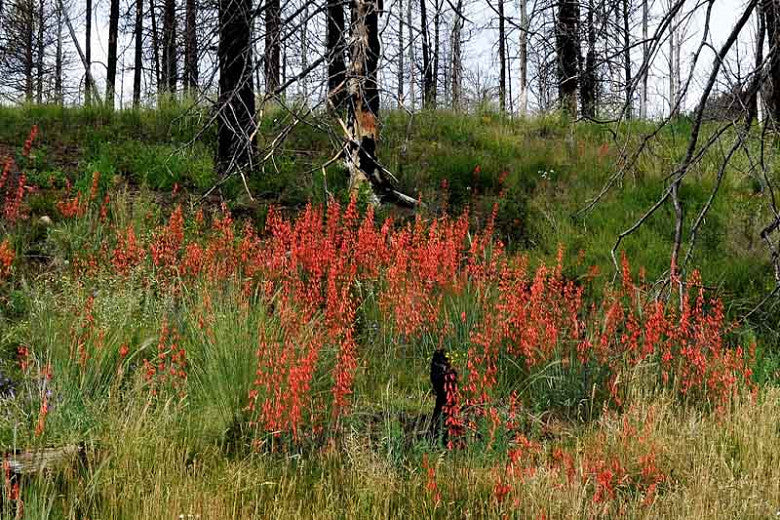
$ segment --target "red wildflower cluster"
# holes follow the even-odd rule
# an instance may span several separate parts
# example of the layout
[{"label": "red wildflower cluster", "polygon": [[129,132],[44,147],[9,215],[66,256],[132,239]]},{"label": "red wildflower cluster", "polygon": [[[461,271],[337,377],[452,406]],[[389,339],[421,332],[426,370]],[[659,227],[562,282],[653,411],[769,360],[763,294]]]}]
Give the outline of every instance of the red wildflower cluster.
[{"label": "red wildflower cluster", "polygon": [[176,328],[168,324],[167,320],[163,320],[158,340],[156,358],[152,361],[144,358],[144,376],[150,387],[151,395],[158,395],[163,388],[169,388],[181,397],[185,395],[185,385],[187,378],[187,356]]},{"label": "red wildflower cluster", "polygon": [[37,136],[39,129],[37,125],[33,125],[31,129],[27,139],[25,141],[23,148],[22,155],[25,157],[29,157],[32,147],[33,142]]},{"label": "red wildflower cluster", "polygon": [[[503,426],[514,436],[514,427],[504,418],[508,397],[499,382],[512,370],[531,383],[548,367],[576,376],[588,372],[598,404],[622,404],[625,392],[622,374],[642,363],[657,368],[658,383],[685,395],[721,403],[750,379],[750,353],[729,344],[722,304],[706,297],[695,274],[686,282],[691,290],[675,301],[650,300],[642,284],[634,282],[629,264],[625,260],[621,285],[596,292],[596,303],[586,304],[584,295],[593,293],[593,269],[581,277],[567,276],[562,247],[553,266],[539,265],[533,270],[525,257],[507,254],[492,234],[495,211],[482,233],[469,233],[469,215],[425,221],[421,216],[403,227],[389,219],[377,226],[370,208],[361,219],[354,199],[345,208],[333,201],[324,208],[309,206],[292,220],[271,208],[262,234],[248,225],[238,228],[225,207],[208,226],[201,211],[185,236],[184,211],[177,205],[167,224],[156,229],[148,243],[135,236],[131,228],[116,231],[115,245],[90,260],[121,275],[134,268],[150,269],[172,284],[236,280],[247,298],[259,298],[268,309],[274,329],[262,332],[258,341],[257,374],[248,399],[252,420],[260,431],[278,436],[285,432],[295,438],[338,421],[347,412],[361,356],[355,325],[366,294],[378,301],[382,322],[391,324],[401,343],[427,334],[441,344],[461,345],[460,388],[451,384],[446,416],[449,439],[459,444],[485,420],[491,437]],[[475,303],[467,315],[458,304],[464,297]],[[585,269],[581,258],[573,269]],[[149,363],[159,373],[157,363]]]},{"label": "red wildflower cluster", "polygon": [[12,265],[15,258],[15,252],[8,239],[6,237],[0,244],[0,281],[1,281],[10,276]]}]

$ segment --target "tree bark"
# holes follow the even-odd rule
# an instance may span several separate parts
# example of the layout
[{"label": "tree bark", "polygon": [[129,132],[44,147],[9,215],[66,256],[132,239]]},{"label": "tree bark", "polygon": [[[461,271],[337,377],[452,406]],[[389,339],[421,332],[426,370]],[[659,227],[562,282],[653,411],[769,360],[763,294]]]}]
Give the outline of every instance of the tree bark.
[{"label": "tree bark", "polygon": [[[87,71],[87,76],[91,76],[91,44],[92,22],[92,0],[86,0],[85,33],[85,46],[84,53],[86,62],[85,67]],[[93,82],[87,81],[85,83],[85,103],[87,106],[91,105],[92,99],[92,91],[93,87],[96,87]]]},{"label": "tree bark", "polygon": [[43,103],[43,90],[44,66],[44,55],[45,51],[44,44],[45,17],[44,8],[44,0],[38,0],[37,25],[37,30],[36,53],[37,62],[36,63],[36,100],[38,104]]},{"label": "tree bark", "polygon": [[633,116],[633,100],[632,96],[633,92],[631,59],[630,52],[630,15],[631,5],[630,0],[623,0],[622,5],[623,37],[624,70],[625,78],[625,117],[630,120]]},{"label": "tree bark", "polygon": [[[647,65],[649,58],[649,43],[648,38],[649,34],[649,0],[642,0],[642,47],[643,63]],[[648,91],[648,86],[649,66],[646,65],[642,77],[642,85],[640,95],[640,119],[647,119]]]},{"label": "tree bark", "polygon": [[135,37],[134,62],[133,95],[133,106],[137,109],[140,105],[143,58],[143,0],[136,0],[135,8],[135,25],[134,29]]},{"label": "tree bark", "polygon": [[457,111],[462,108],[462,50],[461,45],[463,21],[461,17],[463,6],[463,0],[458,0],[456,11],[454,17],[451,42],[451,54],[452,58],[451,69],[451,101],[453,109]]},{"label": "tree bark", "polygon": [[152,33],[152,47],[154,63],[155,77],[155,83],[158,93],[162,92],[164,90],[160,58],[160,42],[157,22],[157,18],[154,0],[149,0],[150,4],[150,17]]},{"label": "tree bark", "polygon": [[328,64],[328,95],[329,107],[337,109],[342,107],[346,97],[346,87],[345,83],[346,77],[345,50],[345,16],[342,0],[328,0],[326,33]]},{"label": "tree bark", "polygon": [[197,14],[198,8],[196,0],[186,0],[185,27],[185,42],[184,85],[189,95],[195,95],[198,85],[199,78],[198,61],[197,26]]},{"label": "tree bark", "polygon": [[163,83],[165,91],[172,93],[176,93],[178,74],[176,34],[176,4],[175,0],[164,0],[163,25],[163,47],[162,51],[163,71]]},{"label": "tree bark", "polygon": [[219,33],[218,56],[220,76],[219,82],[218,157],[219,166],[223,173],[228,173],[236,169],[251,168],[256,148],[255,99],[252,70],[252,39],[251,35],[252,17],[252,0],[219,0]]},{"label": "tree bark", "polygon": [[404,104],[404,30],[403,32],[404,23],[403,0],[399,0],[398,5],[399,32],[398,35],[398,59],[397,82],[397,89],[398,107],[401,108]]},{"label": "tree bark", "polygon": [[506,91],[507,87],[506,76],[506,38],[505,27],[504,4],[504,0],[497,0],[497,6],[499,22],[499,37],[498,41],[499,61],[500,70],[499,79],[499,108],[501,112],[506,112]]},{"label": "tree bark", "polygon": [[105,98],[106,105],[112,109],[114,106],[114,99],[116,79],[117,63],[118,24],[119,18],[119,0],[110,0],[109,29],[109,34],[107,66],[106,91]]},{"label": "tree bark", "polygon": [[595,6],[594,0],[589,0],[587,8],[588,10],[586,17],[587,47],[581,86],[581,94],[582,116],[593,119],[596,115],[597,92],[596,57],[596,32],[594,16]]},{"label": "tree bark", "polygon": [[579,9],[577,0],[560,0],[556,25],[556,46],[558,81],[559,100],[562,111],[569,117],[576,118],[577,112],[577,99],[579,64],[579,30],[578,26],[579,16]]},{"label": "tree bark", "polygon": [[529,24],[527,8],[527,0],[520,0],[520,23],[521,27],[519,41],[519,61],[520,75],[519,110],[522,115],[527,115],[528,111],[528,81],[527,77],[528,69],[528,36]]},{"label": "tree bark", "polygon": [[423,108],[433,108],[435,99],[433,73],[430,52],[430,48],[427,13],[426,0],[420,0],[420,15],[421,21],[422,43],[423,77]]},{"label": "tree bark", "polygon": [[62,8],[59,4],[56,9],[57,36],[55,62],[54,93],[55,101],[58,105],[63,103],[63,34],[63,15]]},{"label": "tree bark", "polygon": [[377,161],[377,144],[379,125],[379,93],[377,81],[377,72],[380,53],[379,27],[378,23],[379,11],[378,0],[353,0],[351,14],[352,34],[350,52],[350,72],[348,81],[349,103],[349,116],[347,126],[347,145],[345,157],[350,173],[350,191],[357,193],[368,182],[379,202],[392,202],[413,206],[414,201],[397,193],[393,188]]},{"label": "tree bark", "polygon": [[265,86],[266,94],[269,95],[276,92],[280,84],[280,53],[281,7],[280,0],[267,0],[265,15],[266,28],[265,35],[265,58],[264,62],[265,80]]}]

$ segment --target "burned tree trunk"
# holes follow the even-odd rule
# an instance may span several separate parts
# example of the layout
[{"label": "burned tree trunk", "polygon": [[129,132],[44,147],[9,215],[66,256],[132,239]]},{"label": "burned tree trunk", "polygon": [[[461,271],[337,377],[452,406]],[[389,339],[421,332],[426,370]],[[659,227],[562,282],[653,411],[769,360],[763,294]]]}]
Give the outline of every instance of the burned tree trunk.
[{"label": "burned tree trunk", "polygon": [[196,0],[186,0],[185,27],[185,48],[184,71],[184,86],[190,95],[194,95],[198,84],[198,59],[196,23],[197,17],[197,4]]},{"label": "burned tree trunk", "polygon": [[379,120],[379,93],[377,81],[377,71],[380,52],[379,29],[378,25],[379,11],[378,0],[353,0],[351,12],[351,25],[350,68],[348,89],[349,97],[348,103],[349,115],[347,126],[347,147],[345,157],[350,173],[350,191],[357,192],[368,182],[379,202],[391,202],[413,207],[415,201],[396,192],[382,169],[377,162],[377,144]]},{"label": "burned tree trunk", "polygon": [[252,14],[252,0],[219,0],[219,35],[218,56],[220,77],[219,82],[218,161],[223,174],[251,166],[256,149],[255,99],[252,71],[252,40],[251,36]]},{"label": "burned tree trunk", "polygon": [[345,83],[346,77],[345,50],[345,18],[342,0],[329,0],[327,8],[327,24],[326,28],[328,67],[328,99],[330,107],[337,108],[342,106],[346,97],[346,87]]},{"label": "burned tree trunk", "polygon": [[507,68],[506,59],[506,36],[505,25],[504,4],[504,0],[498,0],[499,41],[498,42],[500,74],[499,75],[499,108],[501,112],[506,112],[506,99],[507,85],[506,72]]},{"label": "burned tree trunk", "polygon": [[[769,76],[770,88],[766,98],[767,112],[767,116],[776,126],[780,121],[780,52],[774,52],[769,63]],[[771,49],[780,49],[780,6],[776,0],[763,0],[761,4],[761,9],[768,41],[768,47]]]},{"label": "burned tree trunk", "polygon": [[430,44],[429,37],[426,0],[420,0],[420,13],[422,38],[423,82],[423,108],[432,108],[435,102],[435,85],[433,75],[433,70],[430,53]]},{"label": "burned tree trunk", "polygon": [[165,90],[171,93],[175,93],[177,86],[178,73],[177,58],[176,31],[176,5],[175,0],[165,0],[163,8],[163,47],[162,51],[163,73],[162,81]]},{"label": "burned tree trunk", "polygon": [[597,89],[596,64],[596,32],[594,16],[595,4],[594,0],[589,0],[588,5],[588,11],[586,16],[587,44],[587,48],[581,87],[581,97],[582,113],[584,117],[593,118],[596,116]]},{"label": "burned tree trunk", "polygon": [[280,0],[268,0],[265,15],[265,57],[264,61],[265,83],[265,91],[267,95],[274,95],[279,87],[280,83],[280,53],[281,7]]},{"label": "burned tree trunk", "polygon": [[105,99],[107,106],[113,108],[114,104],[114,100],[117,66],[117,53],[118,33],[119,11],[119,0],[110,0],[109,28],[108,57],[107,66],[106,89]]},{"label": "burned tree trunk", "polygon": [[91,103],[93,90],[95,86],[93,82],[88,79],[91,77],[91,45],[92,11],[92,0],[86,0],[85,33],[85,47],[84,51],[85,57],[85,65],[87,81],[85,83],[85,103],[88,107]]},{"label": "burned tree trunk", "polygon": [[134,63],[133,96],[133,106],[137,108],[140,104],[142,71],[143,47],[143,0],[136,0],[135,13],[135,26],[134,30],[135,36]]},{"label": "burned tree trunk", "polygon": [[579,55],[580,51],[578,22],[579,18],[579,9],[577,0],[560,0],[558,9],[556,25],[556,46],[558,81],[559,100],[562,111],[570,117],[574,118],[577,114],[577,98],[579,67]]},{"label": "burned tree trunk", "polygon": [[449,412],[448,405],[451,398],[450,392],[457,388],[457,372],[452,366],[446,354],[443,350],[436,350],[432,357],[430,368],[430,378],[435,398],[435,403],[431,418],[430,429],[430,436],[433,441],[438,441],[440,437],[446,446],[448,440],[449,428],[447,422],[447,417]]}]

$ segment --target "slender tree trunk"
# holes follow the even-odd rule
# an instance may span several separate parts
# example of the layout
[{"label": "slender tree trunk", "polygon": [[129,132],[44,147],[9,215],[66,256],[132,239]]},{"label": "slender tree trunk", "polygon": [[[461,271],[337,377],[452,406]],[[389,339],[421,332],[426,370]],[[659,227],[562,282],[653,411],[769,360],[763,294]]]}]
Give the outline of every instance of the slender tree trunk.
[{"label": "slender tree trunk", "polygon": [[433,108],[435,99],[433,73],[430,52],[430,47],[428,25],[426,0],[420,0],[420,15],[421,21],[422,43],[423,75],[423,108]]},{"label": "slender tree trunk", "polygon": [[630,0],[623,0],[622,5],[623,29],[623,35],[624,39],[623,44],[625,83],[625,96],[626,118],[630,120],[633,116],[633,100],[632,96],[633,92],[631,59],[630,52],[630,15],[631,7]]},{"label": "slender tree trunk", "polygon": [[[92,14],[92,0],[86,0],[85,31],[85,47],[84,51],[86,63],[85,67],[88,71],[87,75],[91,77],[91,52]],[[85,103],[88,107],[92,102],[92,88],[96,85],[92,85],[90,81],[85,81]]]},{"label": "slender tree trunk", "polygon": [[451,101],[453,109],[457,111],[462,108],[462,51],[461,47],[462,31],[462,20],[461,16],[463,7],[463,0],[458,0],[453,25],[451,41],[451,54],[452,58],[451,69]]},{"label": "slender tree trunk", "polygon": [[163,25],[163,47],[162,51],[163,71],[163,82],[165,90],[171,94],[176,93],[178,74],[176,35],[176,4],[175,0],[164,0]]},{"label": "slender tree trunk", "polygon": [[497,0],[499,29],[499,33],[498,46],[500,71],[499,76],[499,108],[501,112],[506,112],[506,91],[507,87],[506,76],[506,40],[505,27],[504,4],[504,0]]},{"label": "slender tree trunk", "polygon": [[592,118],[596,117],[597,88],[596,63],[596,30],[594,16],[595,8],[595,4],[594,0],[589,0],[587,8],[588,10],[586,18],[587,42],[587,48],[581,87],[581,95],[582,113],[584,117]]},{"label": "slender tree trunk", "polygon": [[109,29],[108,54],[105,102],[108,107],[114,108],[114,98],[116,81],[117,63],[118,24],[119,18],[119,0],[110,0]]},{"label": "slender tree trunk", "polygon": [[280,0],[268,0],[265,15],[266,28],[265,37],[265,58],[264,62],[265,80],[265,89],[267,94],[275,93],[280,84],[280,53],[281,7]]},{"label": "slender tree trunk", "polygon": [[408,55],[409,75],[410,79],[409,86],[409,90],[410,106],[413,111],[416,107],[416,67],[413,25],[413,19],[412,0],[407,0],[407,25],[409,32],[409,44]]},{"label": "slender tree trunk", "polygon": [[198,8],[196,0],[186,0],[185,27],[185,42],[184,85],[189,95],[195,95],[198,85],[199,76],[198,63],[197,28],[197,16]]},{"label": "slender tree trunk", "polygon": [[154,63],[155,77],[155,83],[158,93],[161,93],[164,89],[160,53],[160,43],[156,10],[154,0],[149,0],[150,4],[150,17],[152,33],[152,46]]},{"label": "slender tree trunk", "polygon": [[[764,60],[764,39],[766,35],[766,30],[763,13],[761,8],[756,10],[756,38],[755,61],[755,67],[756,71],[760,71]],[[760,105],[760,89],[756,89],[756,91],[752,93],[748,103],[748,107],[749,111],[748,116],[752,122],[754,120],[761,122]]]},{"label": "slender tree trunk", "polygon": [[646,66],[642,76],[642,83],[640,95],[640,118],[644,120],[647,119],[648,87],[649,65],[647,64],[649,59],[649,43],[648,38],[649,34],[649,0],[642,0],[642,48],[643,62]]},{"label": "slender tree trunk", "polygon": [[404,21],[403,0],[399,0],[398,3],[399,7],[398,14],[399,23],[398,44],[398,59],[397,82],[397,87],[398,107],[401,108],[404,104],[404,51]]},{"label": "slender tree trunk", "polygon": [[135,19],[135,26],[134,30],[135,36],[134,63],[133,92],[133,105],[136,109],[140,106],[141,90],[143,55],[143,0],[136,0]]},{"label": "slender tree trunk", "polygon": [[36,50],[37,63],[36,64],[36,100],[39,105],[43,102],[43,89],[44,67],[44,55],[45,51],[44,44],[45,17],[44,8],[44,0],[38,0],[38,10],[36,18],[37,33]]},{"label": "slender tree trunk", "polygon": [[343,106],[346,96],[346,87],[345,83],[346,77],[345,50],[345,16],[342,0],[328,0],[327,9],[327,22],[326,31],[328,63],[328,96],[329,106],[337,109]]},{"label": "slender tree trunk", "polygon": [[575,118],[577,114],[577,98],[579,67],[579,30],[578,26],[579,16],[579,9],[577,0],[560,0],[556,25],[556,45],[559,100],[562,110],[568,117]]},{"label": "slender tree trunk", "polygon": [[63,47],[62,47],[64,35],[63,34],[63,14],[61,5],[58,4],[56,9],[57,36],[55,62],[54,92],[55,102],[61,105],[63,102]]},{"label": "slender tree trunk", "polygon": [[223,173],[228,173],[238,169],[251,168],[256,148],[255,99],[252,70],[252,0],[219,0],[218,8],[219,28],[218,60],[220,73],[219,82],[218,157],[219,166]]},{"label": "slender tree trunk", "polygon": [[436,107],[438,95],[439,71],[440,41],[440,21],[441,5],[439,0],[436,0],[435,5],[436,9],[434,15],[434,42],[432,72],[432,98],[433,106]]},{"label": "slender tree trunk", "polygon": [[528,70],[528,36],[529,24],[527,8],[527,0],[520,0],[520,20],[519,55],[520,81],[519,104],[519,110],[522,115],[527,115],[528,111],[528,80],[527,76]]}]

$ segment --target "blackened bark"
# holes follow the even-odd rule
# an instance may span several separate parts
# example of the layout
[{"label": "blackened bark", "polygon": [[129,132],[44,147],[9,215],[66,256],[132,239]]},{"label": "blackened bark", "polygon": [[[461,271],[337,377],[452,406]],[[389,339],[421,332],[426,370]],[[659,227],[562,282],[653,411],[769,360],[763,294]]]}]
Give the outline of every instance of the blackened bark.
[{"label": "blackened bark", "polygon": [[423,75],[423,108],[433,108],[435,100],[435,86],[433,78],[433,69],[431,61],[426,0],[420,0],[420,11],[421,23],[422,43]]},{"label": "blackened bark", "polygon": [[218,122],[218,162],[223,173],[228,173],[236,168],[251,167],[256,150],[255,99],[252,70],[252,0],[219,0],[219,35],[218,56],[220,76],[219,81],[219,104],[220,116]]},{"label": "blackened bark", "polygon": [[150,4],[150,17],[152,33],[152,48],[154,64],[155,78],[155,83],[158,93],[164,91],[160,53],[160,38],[158,29],[156,8],[155,5],[154,0],[149,0]]},{"label": "blackened bark", "polygon": [[280,42],[281,20],[281,7],[280,0],[268,0],[266,5],[265,16],[266,29],[265,36],[265,58],[264,62],[265,80],[266,83],[265,88],[266,94],[272,94],[276,92],[280,85]]},{"label": "blackened bark", "polygon": [[198,9],[196,0],[186,0],[185,29],[185,47],[184,84],[189,93],[193,95],[197,88],[199,76],[198,65],[197,34],[197,11]]},{"label": "blackened bark", "polygon": [[38,0],[37,27],[37,32],[36,53],[37,57],[36,70],[36,101],[40,104],[43,100],[43,88],[44,66],[44,33],[45,27],[44,0]]},{"label": "blackened bark", "polygon": [[564,113],[573,118],[577,116],[577,98],[580,50],[578,25],[579,17],[579,9],[577,0],[560,0],[556,25],[556,47],[558,80],[559,102]]},{"label": "blackened bark", "polygon": [[137,108],[140,104],[143,57],[143,0],[136,0],[135,25],[134,31],[135,35],[134,66],[133,93],[133,106]]},{"label": "blackened bark", "polygon": [[346,71],[345,54],[346,50],[345,33],[345,18],[343,0],[329,0],[327,6],[327,24],[326,28],[328,67],[328,97],[330,106],[337,109],[343,106],[346,96]]},{"label": "blackened bark", "polygon": [[588,10],[586,18],[588,43],[581,86],[581,95],[582,113],[584,117],[591,118],[596,117],[597,89],[596,64],[596,30],[594,22],[594,0],[588,0]]},{"label": "blackened bark", "polygon": [[[769,65],[769,69],[770,89],[766,96],[767,116],[777,125],[780,121],[780,52],[773,52]],[[780,49],[780,6],[776,0],[763,0],[761,5],[768,41],[769,48]]]},{"label": "blackened bark", "polygon": [[162,78],[163,88],[170,93],[175,93],[177,86],[178,73],[177,58],[176,31],[176,5],[175,0],[164,0],[163,22],[162,35],[163,39],[162,58]]},{"label": "blackened bark", "polygon": [[[92,0],[86,0],[85,33],[85,66],[88,71],[87,76],[91,76],[91,46],[92,12]],[[85,81],[85,105],[90,106],[92,99],[92,92],[91,90],[93,86],[90,81]]]},{"label": "blackened bark", "polygon": [[633,92],[631,59],[630,52],[630,18],[631,4],[629,0],[623,0],[622,4],[623,28],[623,35],[624,39],[623,44],[625,82],[625,106],[626,110],[625,115],[628,120],[633,117],[633,100],[632,96]]},{"label": "blackened bark", "polygon": [[117,51],[119,8],[119,0],[110,0],[109,27],[109,34],[107,66],[106,91],[105,100],[107,106],[113,108],[114,104],[114,97],[116,80],[117,64]]},{"label": "blackened bark", "polygon": [[507,87],[506,72],[507,68],[506,59],[506,36],[505,27],[504,4],[504,0],[498,0],[499,34],[499,39],[498,43],[499,49],[499,62],[500,66],[499,85],[499,107],[501,112],[506,111],[506,95]]}]

